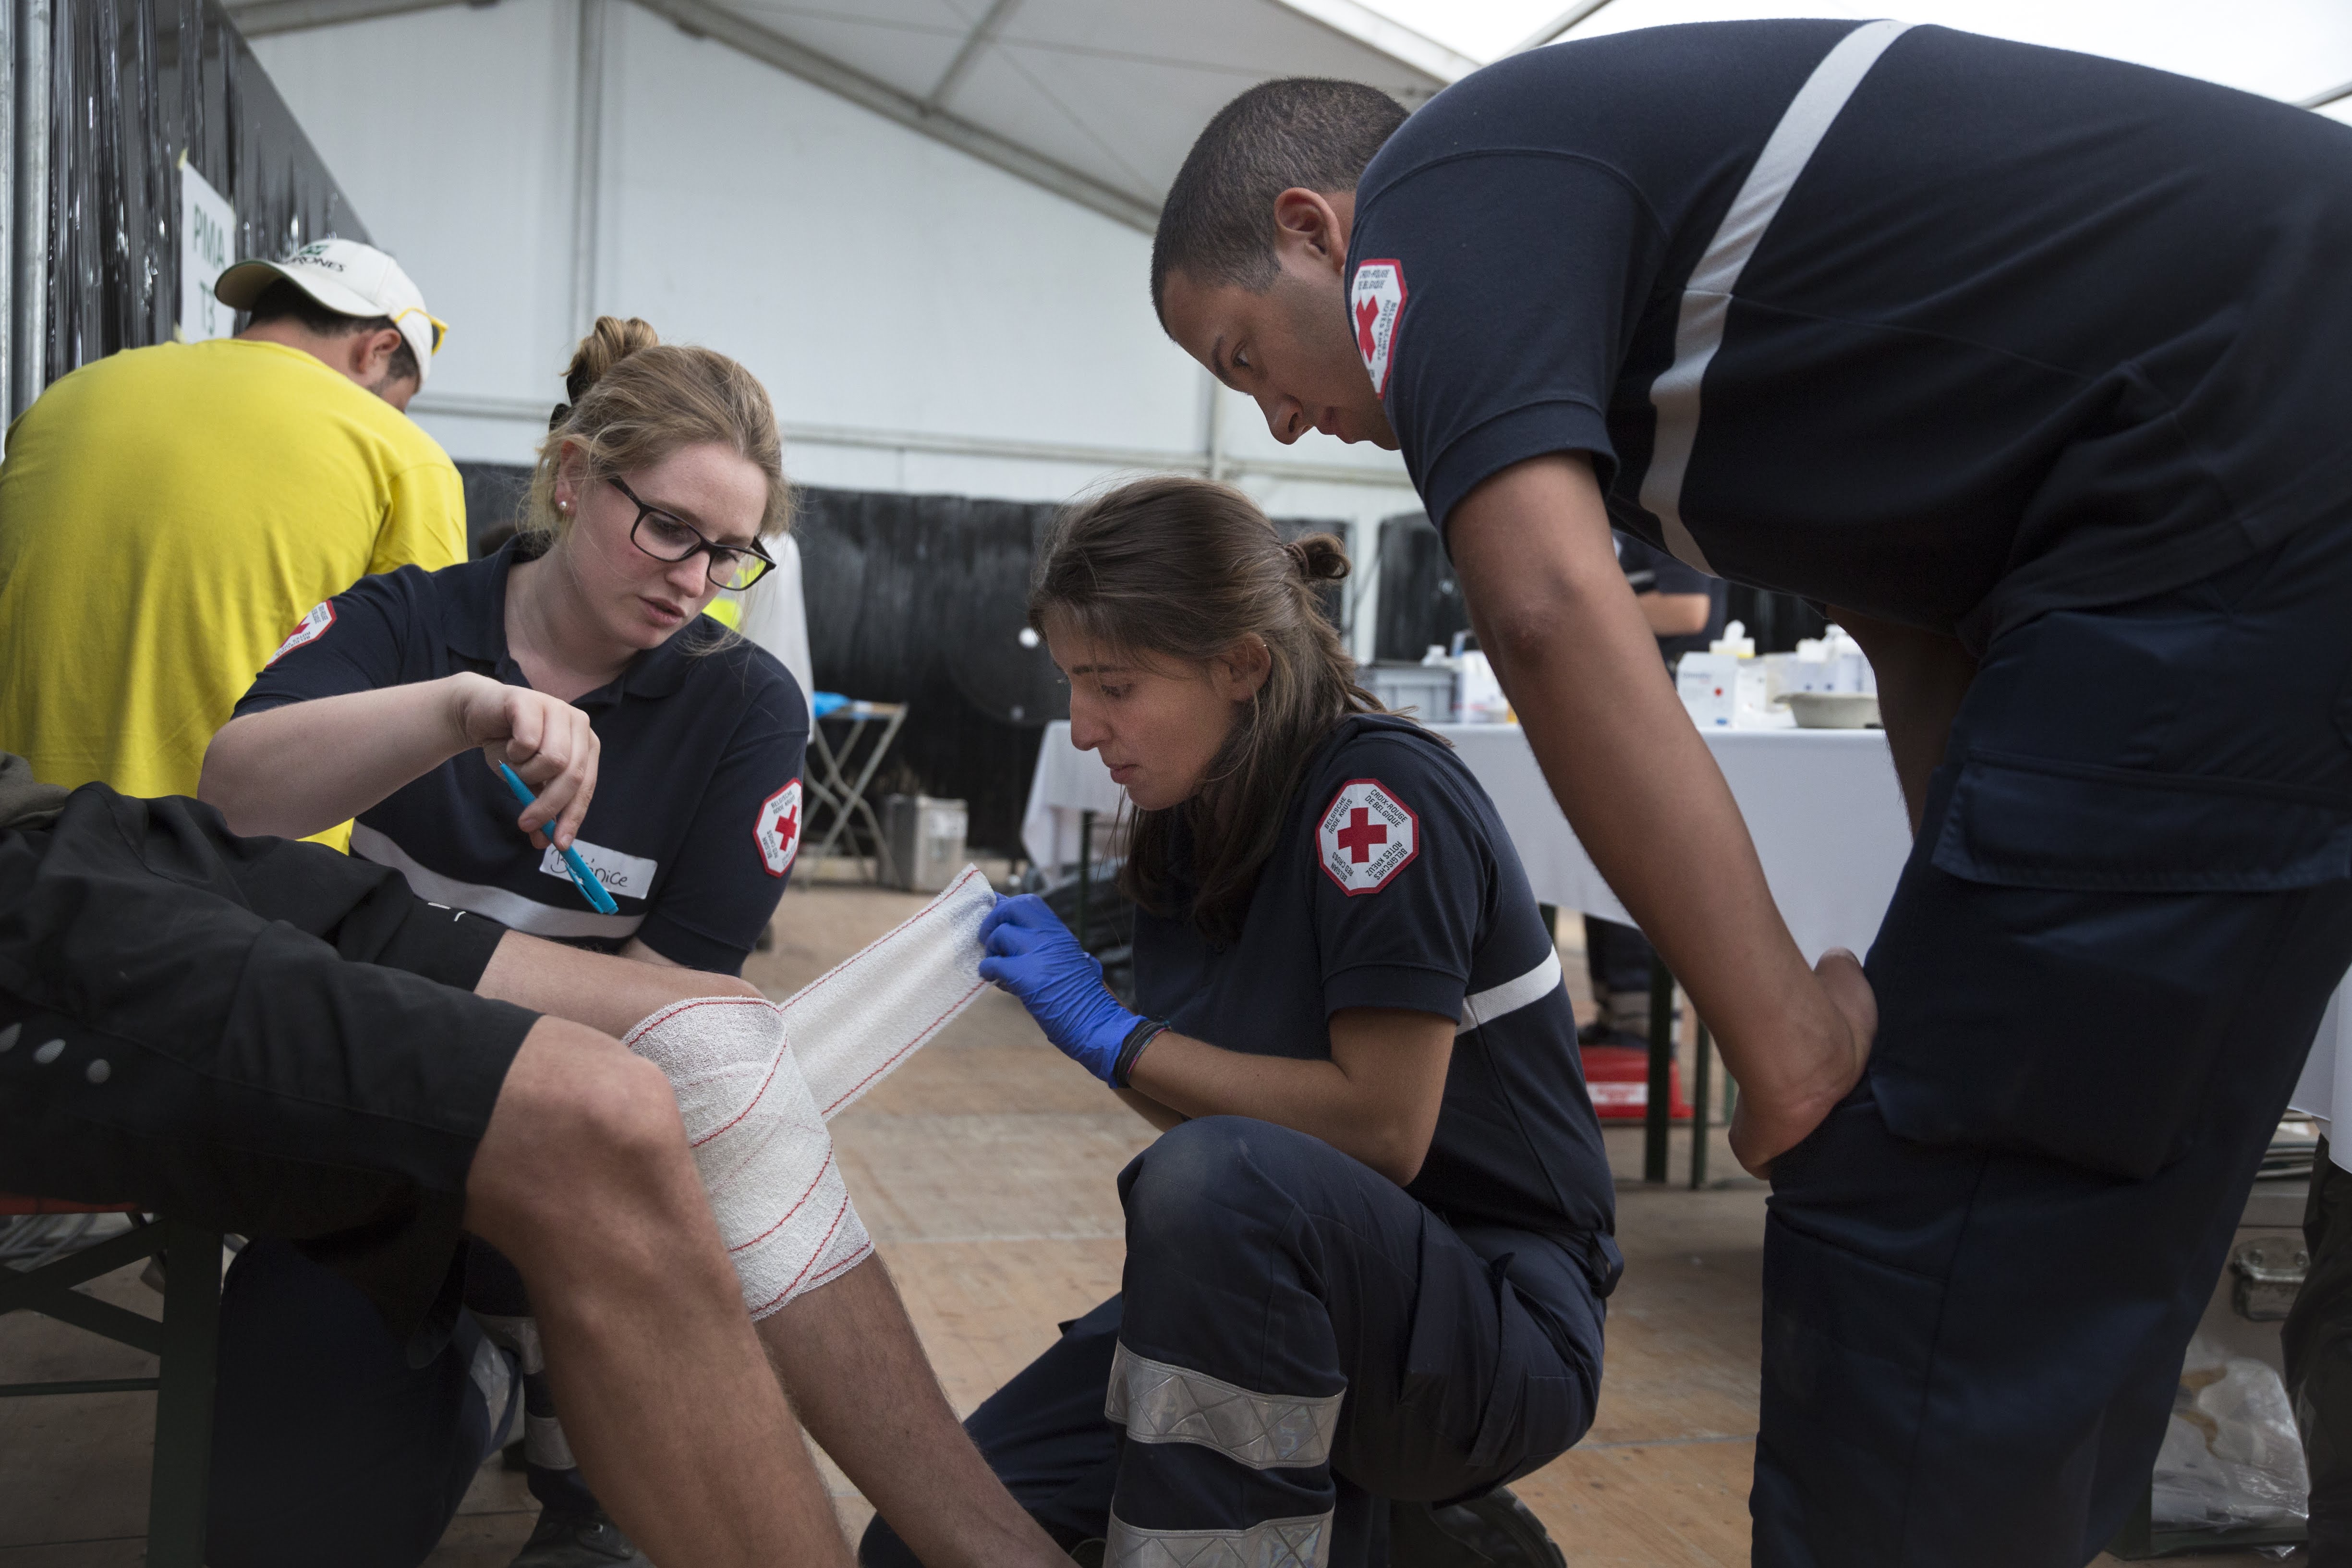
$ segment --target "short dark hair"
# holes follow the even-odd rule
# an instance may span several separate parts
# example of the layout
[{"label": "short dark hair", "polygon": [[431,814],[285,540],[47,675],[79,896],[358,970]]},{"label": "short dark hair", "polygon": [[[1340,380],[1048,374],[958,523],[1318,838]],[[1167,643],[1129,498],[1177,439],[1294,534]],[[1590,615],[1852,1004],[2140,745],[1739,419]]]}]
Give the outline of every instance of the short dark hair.
[{"label": "short dark hair", "polygon": [[1272,207],[1280,192],[1296,187],[1324,193],[1352,191],[1369,162],[1406,118],[1406,110],[1387,93],[1360,82],[1295,77],[1265,82],[1241,94],[1218,112],[1193,144],[1161,207],[1151,258],[1150,289],[1155,313],[1162,312],[1165,279],[1178,269],[1204,283],[1234,284],[1260,292],[1271,284],[1275,271]]},{"label": "short dark hair", "polygon": [[[331,310],[291,280],[281,277],[270,284],[255,300],[249,311],[248,325],[290,318],[312,332],[338,337],[398,327],[389,316],[361,318]],[[421,366],[404,331],[387,365],[391,380],[421,379]]]}]

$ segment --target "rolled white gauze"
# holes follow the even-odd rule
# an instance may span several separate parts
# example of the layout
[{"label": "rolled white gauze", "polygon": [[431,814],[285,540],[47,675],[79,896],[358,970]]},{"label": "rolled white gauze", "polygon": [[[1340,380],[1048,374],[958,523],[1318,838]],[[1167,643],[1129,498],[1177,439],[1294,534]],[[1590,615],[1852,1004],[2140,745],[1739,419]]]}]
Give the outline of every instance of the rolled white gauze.
[{"label": "rolled white gauze", "polygon": [[917,915],[780,1005],[755,998],[717,997],[680,1001],[635,1025],[624,1043],[663,1069],[677,1100],[695,1159],[752,1318],[761,1320],[863,1260],[872,1245],[842,1182],[825,1122],[913,1054],[978,994],[979,923],[995,899],[982,874],[971,867]]}]

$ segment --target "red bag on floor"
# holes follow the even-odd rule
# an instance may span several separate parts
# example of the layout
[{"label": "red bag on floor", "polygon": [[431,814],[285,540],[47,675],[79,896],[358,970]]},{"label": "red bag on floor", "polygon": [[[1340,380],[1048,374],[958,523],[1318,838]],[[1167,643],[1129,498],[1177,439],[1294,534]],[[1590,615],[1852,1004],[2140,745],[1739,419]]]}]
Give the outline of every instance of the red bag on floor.
[{"label": "red bag on floor", "polygon": [[[1587,1045],[1580,1047],[1586,1082],[1599,1119],[1603,1121],[1641,1121],[1646,1120],[1649,1069],[1648,1054],[1645,1048],[1606,1045]],[[1677,1064],[1669,1064],[1669,1117],[1675,1121],[1686,1121],[1692,1118],[1692,1109],[1685,1099]]]}]

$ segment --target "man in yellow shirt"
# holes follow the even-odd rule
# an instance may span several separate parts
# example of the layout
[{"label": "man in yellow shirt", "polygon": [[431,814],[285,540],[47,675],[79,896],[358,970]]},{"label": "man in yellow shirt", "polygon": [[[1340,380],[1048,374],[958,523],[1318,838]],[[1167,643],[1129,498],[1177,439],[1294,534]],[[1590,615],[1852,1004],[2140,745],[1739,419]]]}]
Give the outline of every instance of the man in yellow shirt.
[{"label": "man in yellow shirt", "polygon": [[434,570],[467,558],[462,482],[447,455],[402,412],[424,383],[443,330],[393,258],[358,242],[328,239],[278,262],[243,261],[222,274],[215,294],[252,320],[234,339],[126,350],[61,377],[11,426],[0,473],[0,749],[26,756],[39,780],[69,787],[98,780],[132,795],[195,795],[205,746],[257,672],[313,610],[364,575],[414,563]]}]

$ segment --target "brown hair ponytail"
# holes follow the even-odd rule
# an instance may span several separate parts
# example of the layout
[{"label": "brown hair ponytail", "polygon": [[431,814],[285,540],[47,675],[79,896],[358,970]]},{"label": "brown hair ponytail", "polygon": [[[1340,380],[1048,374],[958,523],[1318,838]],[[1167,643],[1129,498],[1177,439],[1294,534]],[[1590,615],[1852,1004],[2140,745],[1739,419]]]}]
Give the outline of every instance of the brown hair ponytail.
[{"label": "brown hair ponytail", "polygon": [[[1261,638],[1271,655],[1267,679],[1212,763],[1203,789],[1174,808],[1133,813],[1121,887],[1140,905],[1164,917],[1185,911],[1213,942],[1233,942],[1311,755],[1346,715],[1385,710],[1355,679],[1355,666],[1321,608],[1322,585],[1345,579],[1350,565],[1339,541],[1327,533],[1286,542],[1255,501],[1229,487],[1196,479],[1166,476],[1132,482],[1070,509],[1055,523],[1041,550],[1029,600],[1030,623],[1043,633],[1049,619],[1126,652],[1199,664],[1220,657],[1246,637]],[[1181,819],[1193,847],[1187,889],[1173,886],[1171,862],[1172,832]]]}]

